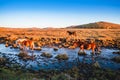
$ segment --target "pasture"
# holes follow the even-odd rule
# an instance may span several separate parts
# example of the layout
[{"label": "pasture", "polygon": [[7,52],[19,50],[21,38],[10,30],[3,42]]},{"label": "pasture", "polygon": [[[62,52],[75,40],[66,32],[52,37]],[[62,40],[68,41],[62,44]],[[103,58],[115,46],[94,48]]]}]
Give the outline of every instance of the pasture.
[{"label": "pasture", "polygon": [[[24,28],[26,29],[20,28],[21,29],[15,28],[0,28],[0,58],[1,63],[0,68],[1,72],[3,71],[3,73],[1,77],[0,78],[3,79],[9,80],[8,78],[12,77],[11,80],[14,78],[15,73],[15,72],[20,74],[21,76],[23,72],[25,72],[28,78],[25,78],[25,76],[22,76],[24,80],[25,79],[33,80],[34,78],[38,80],[44,79],[47,80],[59,80],[59,77],[62,77],[62,80],[77,80],[86,79],[91,80],[96,79],[100,80],[105,79],[114,79],[118,80],[120,79],[119,74],[120,76],[120,29],[56,29],[48,28],[44,29],[34,28]],[[19,49],[15,43],[16,40],[20,39],[24,39],[25,38],[29,39],[32,38],[33,40],[35,45],[34,50],[34,59],[23,58],[18,56],[22,50]],[[101,47],[101,52],[102,53],[93,55],[91,54],[92,50],[85,50],[85,51],[87,55],[78,55],[79,49],[79,47],[77,47],[73,46],[73,43],[78,40],[85,41],[91,40]],[[7,71],[13,71],[14,73],[10,73],[14,75],[3,75],[5,71],[9,70]],[[31,50],[27,49],[28,53],[28,56],[31,56],[32,54]],[[15,75],[17,76],[16,80],[20,79],[21,80],[19,76]],[[34,77],[29,77],[32,75]],[[17,72],[20,71],[21,73]],[[99,76],[103,75],[102,76],[102,77]]]}]

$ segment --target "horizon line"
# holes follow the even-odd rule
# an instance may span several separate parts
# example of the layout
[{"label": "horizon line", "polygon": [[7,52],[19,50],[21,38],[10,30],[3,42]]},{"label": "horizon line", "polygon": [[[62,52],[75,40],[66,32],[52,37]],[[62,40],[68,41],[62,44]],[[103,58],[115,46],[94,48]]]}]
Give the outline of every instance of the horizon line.
[{"label": "horizon line", "polygon": [[108,21],[110,22],[106,21],[99,21],[95,22],[91,22],[82,24],[71,25],[67,26],[56,27],[58,26],[49,27],[51,26],[44,27],[46,26],[43,27],[42,25],[42,27],[38,26],[18,26],[20,27],[12,26],[4,26],[0,25],[0,28],[42,28],[40,29],[49,28],[65,28],[73,26],[84,25],[92,23],[96,23],[101,22],[110,23],[120,25],[120,23],[116,23],[112,22]]}]

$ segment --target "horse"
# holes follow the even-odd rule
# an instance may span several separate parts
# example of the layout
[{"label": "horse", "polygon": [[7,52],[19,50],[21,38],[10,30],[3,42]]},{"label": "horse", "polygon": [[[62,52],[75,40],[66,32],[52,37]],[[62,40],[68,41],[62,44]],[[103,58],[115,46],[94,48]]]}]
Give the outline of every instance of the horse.
[{"label": "horse", "polygon": [[34,49],[34,41],[31,39],[20,39],[16,40],[16,45],[21,49],[26,52],[27,52],[27,48],[28,48],[33,51]]},{"label": "horse", "polygon": [[95,50],[96,52],[100,52],[100,47],[95,44],[97,43],[93,42],[89,42],[85,41],[86,42],[80,41],[76,41],[78,42],[74,42],[73,45],[73,46],[81,48],[80,49],[80,51],[85,52],[84,49],[90,50],[91,49],[92,50],[92,54],[95,54]]},{"label": "horse", "polygon": [[74,31],[67,31],[68,35],[73,36],[71,35],[76,36],[76,32]]}]

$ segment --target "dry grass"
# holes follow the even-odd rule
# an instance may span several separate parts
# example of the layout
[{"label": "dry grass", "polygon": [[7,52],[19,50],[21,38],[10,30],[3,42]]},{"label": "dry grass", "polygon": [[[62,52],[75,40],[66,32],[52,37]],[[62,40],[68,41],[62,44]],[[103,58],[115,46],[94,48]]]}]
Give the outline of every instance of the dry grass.
[{"label": "dry grass", "polygon": [[[0,28],[0,37],[6,37],[11,40],[14,40],[18,38],[31,37],[35,38],[34,39],[34,40],[38,40],[42,38],[65,38],[70,39],[68,38],[81,39],[89,39],[93,38],[94,39],[107,40],[116,39],[120,39],[120,29],[40,29],[32,28],[28,28],[22,29],[24,28],[19,29],[15,28]],[[75,36],[71,36],[66,32],[68,31],[76,31],[77,35]]]}]

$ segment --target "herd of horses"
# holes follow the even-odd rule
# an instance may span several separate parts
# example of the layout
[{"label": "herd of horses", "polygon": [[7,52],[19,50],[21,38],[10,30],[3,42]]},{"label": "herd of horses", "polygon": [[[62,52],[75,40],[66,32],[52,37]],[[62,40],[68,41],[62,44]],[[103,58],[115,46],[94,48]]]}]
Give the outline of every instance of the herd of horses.
[{"label": "herd of horses", "polygon": [[[80,41],[77,41],[73,43],[74,48],[75,47],[79,47],[79,48],[81,52],[86,52],[84,51],[85,49],[90,50],[91,49],[93,54],[95,54],[96,50],[98,53],[100,51],[100,47],[99,46],[94,43],[96,42],[89,42],[91,41],[87,42],[89,41],[84,42]],[[17,40],[16,41],[16,45],[22,50],[26,53],[27,53],[28,49],[34,51],[35,46],[34,41],[33,39],[19,39]]]},{"label": "herd of horses", "polygon": [[[95,54],[96,50],[98,52],[100,52],[100,46],[96,45],[96,43],[92,41],[86,41],[84,42],[79,40],[79,41],[74,42],[73,45],[75,47],[79,47],[80,50],[78,51],[85,52],[84,50],[86,49],[89,50],[91,49],[93,54]],[[33,53],[34,51],[35,46],[33,38],[30,39],[26,38],[24,39],[20,39],[16,40],[16,43],[17,47],[18,47],[26,53],[29,53],[27,51],[29,50],[27,49],[32,50]],[[75,35],[76,35],[76,32],[71,31],[73,32],[69,31],[68,31],[66,32],[70,35],[68,36]]]}]

